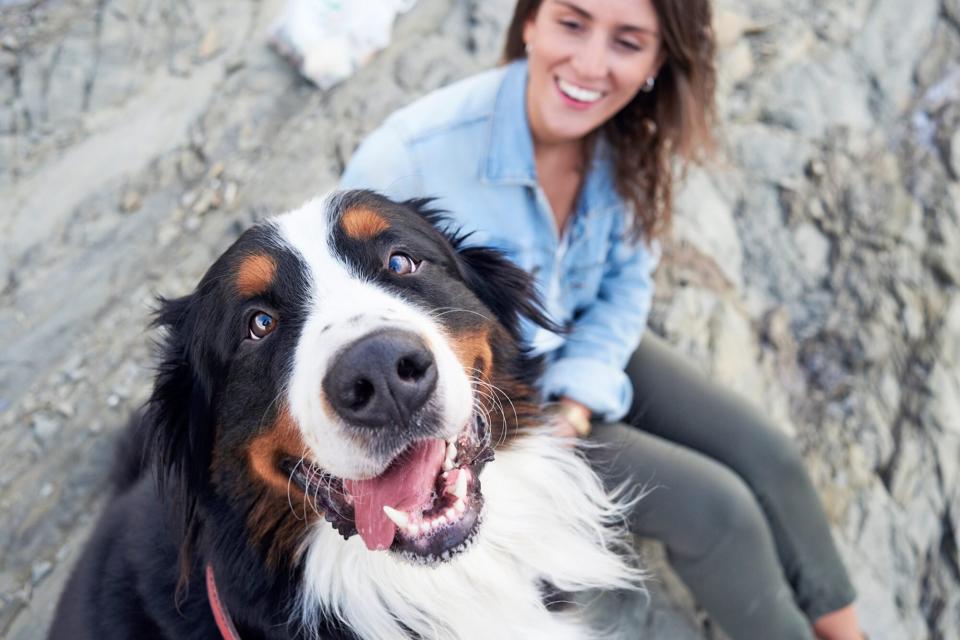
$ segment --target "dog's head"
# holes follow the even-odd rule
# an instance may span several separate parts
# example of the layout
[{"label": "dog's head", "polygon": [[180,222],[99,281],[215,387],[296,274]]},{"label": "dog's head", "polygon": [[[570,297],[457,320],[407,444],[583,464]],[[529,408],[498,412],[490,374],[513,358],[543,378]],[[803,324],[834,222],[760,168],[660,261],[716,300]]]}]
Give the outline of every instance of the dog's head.
[{"label": "dog's head", "polygon": [[213,517],[242,526],[248,544],[275,566],[296,563],[309,523],[324,518],[346,538],[359,533],[369,550],[388,549],[429,563],[448,558],[464,548],[478,527],[483,500],[479,470],[536,409],[532,381],[538,369],[520,347],[520,326],[525,318],[549,327],[539,309],[529,277],[492,250],[465,247],[462,239],[443,230],[443,220],[425,201],[393,202],[366,190],[336,193],[247,231],[216,261],[190,296],[163,302],[157,322],[165,328],[164,356],[151,402],[152,445],[161,483],[176,490],[188,532]]}]

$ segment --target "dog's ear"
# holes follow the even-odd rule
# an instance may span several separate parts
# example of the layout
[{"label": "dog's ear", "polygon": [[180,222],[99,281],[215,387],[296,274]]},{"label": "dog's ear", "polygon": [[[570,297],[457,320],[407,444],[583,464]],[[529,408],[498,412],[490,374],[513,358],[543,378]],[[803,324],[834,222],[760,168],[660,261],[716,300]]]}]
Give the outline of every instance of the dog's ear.
[{"label": "dog's ear", "polygon": [[148,407],[149,451],[156,466],[161,488],[169,484],[180,484],[184,490],[188,488],[198,489],[206,483],[212,449],[213,425],[211,424],[213,395],[210,378],[197,361],[203,356],[198,352],[197,319],[198,312],[194,295],[174,299],[160,299],[154,325],[164,330],[161,345],[161,359]]},{"label": "dog's ear", "polygon": [[204,337],[198,335],[199,293],[175,299],[160,299],[153,324],[164,331],[160,345],[161,357],[152,394],[148,403],[145,421],[147,432],[146,458],[153,463],[159,492],[171,509],[182,541],[180,553],[181,575],[178,594],[188,578],[192,544],[199,532],[196,510],[200,496],[209,479],[214,433],[213,414],[214,374],[204,369],[204,356],[199,349]]},{"label": "dog's ear", "polygon": [[494,314],[515,340],[522,341],[521,320],[525,319],[553,332],[562,333],[563,329],[554,323],[547,315],[534,285],[533,277],[517,266],[498,250],[487,247],[468,247],[458,246],[457,251],[458,262],[467,285]]}]

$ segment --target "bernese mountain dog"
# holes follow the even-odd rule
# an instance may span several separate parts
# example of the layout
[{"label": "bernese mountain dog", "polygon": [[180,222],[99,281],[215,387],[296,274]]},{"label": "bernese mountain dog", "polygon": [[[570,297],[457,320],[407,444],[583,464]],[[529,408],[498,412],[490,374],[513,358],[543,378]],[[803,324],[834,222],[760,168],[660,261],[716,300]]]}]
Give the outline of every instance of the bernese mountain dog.
[{"label": "bernese mountain dog", "polygon": [[397,203],[369,191],[343,191],[248,229],[212,266],[191,295],[160,301],[161,359],[151,397],[121,450],[117,488],[61,596],[49,637],[57,639],[319,638],[426,639],[582,638],[591,635],[576,608],[549,606],[547,595],[593,588],[635,588],[642,576],[624,549],[623,504],[609,495],[575,448],[549,433],[535,389],[539,365],[521,346],[521,323],[550,324],[540,311],[530,277],[495,251],[467,244],[424,199]]}]

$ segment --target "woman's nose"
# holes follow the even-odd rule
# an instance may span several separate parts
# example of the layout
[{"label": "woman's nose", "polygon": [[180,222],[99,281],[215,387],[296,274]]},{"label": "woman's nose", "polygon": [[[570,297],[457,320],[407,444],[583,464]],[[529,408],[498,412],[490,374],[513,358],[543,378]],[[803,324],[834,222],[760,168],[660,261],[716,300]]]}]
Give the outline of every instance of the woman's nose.
[{"label": "woman's nose", "polygon": [[597,34],[582,42],[571,58],[571,64],[578,75],[584,80],[603,78],[607,73],[609,62],[607,57],[608,53],[605,39]]}]

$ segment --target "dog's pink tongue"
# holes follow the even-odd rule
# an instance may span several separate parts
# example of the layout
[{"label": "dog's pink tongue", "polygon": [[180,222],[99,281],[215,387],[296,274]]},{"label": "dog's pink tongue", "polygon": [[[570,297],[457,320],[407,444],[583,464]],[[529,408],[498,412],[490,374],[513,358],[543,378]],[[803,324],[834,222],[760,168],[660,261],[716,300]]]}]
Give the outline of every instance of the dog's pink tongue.
[{"label": "dog's pink tongue", "polygon": [[366,480],[345,480],[344,487],[354,500],[356,527],[369,550],[388,549],[393,541],[397,526],[382,511],[385,505],[404,511],[417,510],[429,501],[445,455],[446,443],[442,440],[432,440],[415,444],[379,476]]}]

